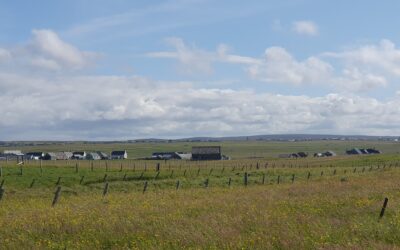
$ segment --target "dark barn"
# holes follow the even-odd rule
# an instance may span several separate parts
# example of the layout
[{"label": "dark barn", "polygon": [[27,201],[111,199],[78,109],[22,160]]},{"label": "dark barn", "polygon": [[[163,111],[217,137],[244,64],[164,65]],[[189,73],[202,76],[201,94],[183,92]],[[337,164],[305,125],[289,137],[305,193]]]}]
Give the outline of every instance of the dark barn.
[{"label": "dark barn", "polygon": [[222,158],[221,151],[221,147],[219,146],[195,146],[197,147],[192,147],[192,160],[221,160]]}]

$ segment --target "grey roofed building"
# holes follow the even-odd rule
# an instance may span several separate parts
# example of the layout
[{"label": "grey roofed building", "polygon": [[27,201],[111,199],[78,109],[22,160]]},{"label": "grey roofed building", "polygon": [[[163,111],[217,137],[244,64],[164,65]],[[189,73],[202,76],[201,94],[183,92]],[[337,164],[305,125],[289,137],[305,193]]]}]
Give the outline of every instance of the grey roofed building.
[{"label": "grey roofed building", "polygon": [[48,152],[44,155],[43,160],[57,160],[57,154],[54,152]]},{"label": "grey roofed building", "polygon": [[111,159],[127,159],[128,155],[127,156],[127,151],[125,150],[121,151],[112,151],[111,154]]},{"label": "grey roofed building", "polygon": [[97,151],[97,154],[102,158],[100,159],[105,160],[109,159],[109,157],[106,153],[99,151]]},{"label": "grey roofed building", "polygon": [[45,155],[45,153],[43,152],[29,152],[25,154],[25,159],[30,160],[38,160],[42,159]]},{"label": "grey roofed building", "polygon": [[352,148],[354,149],[348,150],[347,149],[346,154],[351,155],[359,155],[363,154],[360,149],[356,148]]},{"label": "grey roofed building", "polygon": [[84,151],[77,151],[73,152],[72,160],[73,159],[85,159],[86,155],[86,152]]},{"label": "grey roofed building", "polygon": [[101,160],[101,156],[96,152],[91,152],[86,154],[86,159],[89,160]]},{"label": "grey roofed building", "polygon": [[196,146],[192,147],[192,160],[221,160],[222,158],[221,151],[221,147],[219,146]]},{"label": "grey roofed building", "polygon": [[59,160],[66,160],[71,159],[73,155],[72,152],[58,152],[54,153],[56,154],[56,159]]}]

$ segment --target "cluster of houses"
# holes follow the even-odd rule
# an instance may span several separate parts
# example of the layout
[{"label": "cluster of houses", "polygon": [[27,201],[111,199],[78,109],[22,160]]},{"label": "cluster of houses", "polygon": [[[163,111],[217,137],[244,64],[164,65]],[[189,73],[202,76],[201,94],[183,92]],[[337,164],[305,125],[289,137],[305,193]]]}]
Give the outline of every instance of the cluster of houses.
[{"label": "cluster of houses", "polygon": [[[127,159],[128,155],[126,150],[118,151],[112,151],[110,155],[100,151],[92,152],[79,151],[71,152],[30,152],[24,153],[19,150],[5,150],[0,156],[0,160],[71,160],[104,160]],[[196,161],[205,160],[226,160],[230,158],[222,155],[220,146],[193,146],[191,152],[154,152],[151,157],[144,159],[163,160],[169,160],[173,159],[182,160],[192,160]]]},{"label": "cluster of houses", "polygon": [[[346,154],[349,155],[360,155],[381,154],[381,151],[376,149],[370,148],[365,149],[353,148],[354,149],[346,150]],[[304,152],[297,152],[299,153],[281,154],[278,156],[281,158],[304,158],[308,157],[308,153]],[[314,157],[332,157],[337,155],[336,153],[330,150],[328,151],[322,152],[318,152],[313,154]]]},{"label": "cluster of houses", "polygon": [[346,154],[350,155],[354,155],[375,154],[381,154],[381,151],[373,148],[369,148],[365,149],[361,148],[354,148],[349,150],[348,151],[347,149]]},{"label": "cluster of houses", "polygon": [[191,152],[154,152],[151,157],[150,159],[159,160],[181,159],[182,160],[192,160],[196,161],[205,160],[227,160],[230,158],[221,154],[221,147],[219,146],[193,146]]},{"label": "cluster of houses", "polygon": [[98,160],[121,159],[127,159],[128,155],[126,150],[118,151],[112,151],[110,155],[100,151],[92,152],[79,151],[71,152],[30,152],[24,153],[20,150],[5,150],[0,156],[0,160],[68,160],[72,159],[77,160]]}]

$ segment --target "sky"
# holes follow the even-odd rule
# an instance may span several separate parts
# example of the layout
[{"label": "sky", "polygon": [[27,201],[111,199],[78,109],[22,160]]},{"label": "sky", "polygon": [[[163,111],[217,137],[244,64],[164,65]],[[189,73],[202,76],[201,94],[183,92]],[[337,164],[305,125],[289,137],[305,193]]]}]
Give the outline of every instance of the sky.
[{"label": "sky", "polygon": [[228,0],[171,0],[167,1],[89,0],[64,0],[12,1],[0,0],[0,140],[123,140],[143,138],[178,138],[200,136],[226,136],[275,134],[400,135],[400,62],[399,1],[345,0],[256,0],[250,1]]}]

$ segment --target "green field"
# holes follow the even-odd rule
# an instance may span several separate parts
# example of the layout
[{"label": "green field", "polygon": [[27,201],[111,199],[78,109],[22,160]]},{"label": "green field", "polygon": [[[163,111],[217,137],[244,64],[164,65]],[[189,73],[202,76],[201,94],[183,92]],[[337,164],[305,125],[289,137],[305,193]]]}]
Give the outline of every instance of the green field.
[{"label": "green field", "polygon": [[[367,156],[342,156],[327,158],[285,159],[270,158],[276,153],[296,151],[306,147],[311,151],[326,144],[333,150],[348,147],[340,142],[280,143],[243,142],[238,144],[226,143],[222,145],[237,159],[226,161],[192,162],[188,161],[154,161],[132,160],[110,161],[42,161],[30,161],[18,166],[16,161],[0,162],[4,193],[0,203],[0,249],[289,249],[400,249],[400,155],[395,153],[397,144],[379,143],[379,150],[392,153]],[[130,151],[152,152],[169,145],[164,143],[154,150],[150,145],[135,144]],[[384,197],[390,199],[384,216],[379,220]],[[61,190],[58,201],[52,207],[55,191],[60,186]],[[253,158],[252,151],[266,154],[264,158]],[[97,145],[100,150],[111,145]],[[364,146],[354,142],[354,146]],[[156,171],[158,163],[161,171]],[[180,143],[173,146],[179,149]],[[86,149],[86,145],[79,145]]]}]

